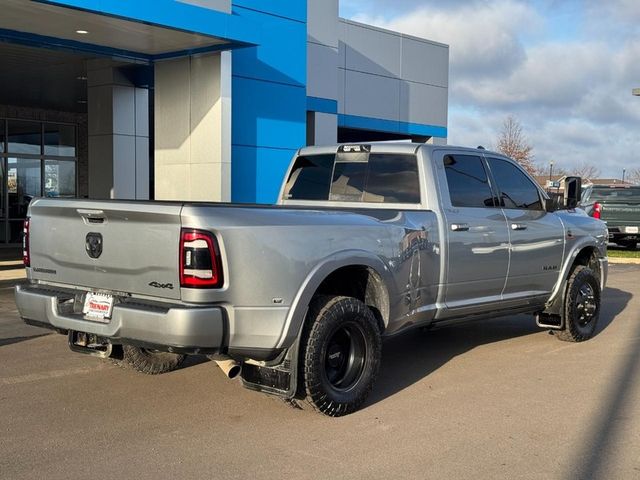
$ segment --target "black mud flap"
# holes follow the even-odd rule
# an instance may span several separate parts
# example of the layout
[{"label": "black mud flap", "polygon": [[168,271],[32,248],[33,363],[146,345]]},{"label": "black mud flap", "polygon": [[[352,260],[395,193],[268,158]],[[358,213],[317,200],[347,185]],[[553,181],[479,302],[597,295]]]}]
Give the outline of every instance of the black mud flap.
[{"label": "black mud flap", "polygon": [[266,364],[262,365],[244,362],[242,366],[241,377],[243,386],[248,389],[278,396],[288,399],[295,397],[297,389],[297,371],[298,341],[288,350],[281,363],[274,365],[270,365]]}]

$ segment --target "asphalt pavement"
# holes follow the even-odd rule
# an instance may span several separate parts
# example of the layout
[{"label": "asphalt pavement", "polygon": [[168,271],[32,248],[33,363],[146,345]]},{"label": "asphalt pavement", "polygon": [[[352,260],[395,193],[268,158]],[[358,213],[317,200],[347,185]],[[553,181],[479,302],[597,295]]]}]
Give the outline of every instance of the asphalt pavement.
[{"label": "asphalt pavement", "polygon": [[364,409],[347,417],[333,419],[288,407],[275,399],[243,389],[237,381],[228,381],[213,363],[196,357],[180,370],[160,376],[144,376],[105,361],[68,351],[65,337],[22,324],[12,300],[12,280],[0,280],[0,479],[136,478],[251,479],[431,478],[438,479],[640,479],[640,265],[613,265],[604,298],[598,336],[582,344],[563,343],[538,328],[530,316],[514,316],[427,332],[415,332],[386,341],[380,378]]}]

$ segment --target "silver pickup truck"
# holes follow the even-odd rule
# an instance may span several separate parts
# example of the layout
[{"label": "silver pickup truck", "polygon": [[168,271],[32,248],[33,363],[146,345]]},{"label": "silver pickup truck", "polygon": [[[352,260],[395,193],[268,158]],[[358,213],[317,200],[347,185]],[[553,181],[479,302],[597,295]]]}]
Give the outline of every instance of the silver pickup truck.
[{"label": "silver pickup truck", "polygon": [[418,144],[378,144],[303,148],[294,157],[275,206],[204,203],[36,199],[31,202],[25,227],[24,256],[29,282],[16,288],[16,304],[25,322],[66,333],[71,350],[114,358],[144,373],[163,373],[177,368],[187,354],[209,355],[230,377],[239,374],[245,387],[281,396],[298,406],[308,405],[327,415],[338,416],[358,410],[371,390],[380,366],[383,338],[417,328],[434,328],[458,322],[519,313],[533,313],[540,327],[553,330],[561,341],[584,341],[594,334],[599,314],[601,292],[607,277],[607,226],[574,207],[580,196],[579,185],[567,189],[566,205],[561,208],[512,160],[486,150]]}]

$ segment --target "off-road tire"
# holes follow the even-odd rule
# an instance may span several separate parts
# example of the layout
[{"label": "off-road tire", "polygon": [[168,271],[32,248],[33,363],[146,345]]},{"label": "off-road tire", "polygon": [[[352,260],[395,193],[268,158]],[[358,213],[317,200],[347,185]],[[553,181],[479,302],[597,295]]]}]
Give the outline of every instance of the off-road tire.
[{"label": "off-road tire", "polygon": [[149,350],[144,348],[128,345],[123,345],[123,356],[121,364],[130,367],[139,372],[151,375],[155,375],[169,372],[178,368],[184,362],[185,355]]},{"label": "off-road tire", "polygon": [[379,370],[382,349],[381,332],[376,318],[370,309],[358,299],[342,296],[320,296],[315,298],[310,307],[301,342],[299,388],[304,398],[302,401],[288,401],[290,405],[300,408],[305,408],[305,403],[320,413],[334,417],[346,415],[359,409],[371,391]]},{"label": "off-road tire", "polygon": [[559,340],[570,342],[579,342],[587,340],[593,336],[596,330],[600,309],[601,294],[599,280],[593,271],[589,267],[578,265],[572,273],[568,281],[563,311],[565,330],[557,331],[556,335]]}]

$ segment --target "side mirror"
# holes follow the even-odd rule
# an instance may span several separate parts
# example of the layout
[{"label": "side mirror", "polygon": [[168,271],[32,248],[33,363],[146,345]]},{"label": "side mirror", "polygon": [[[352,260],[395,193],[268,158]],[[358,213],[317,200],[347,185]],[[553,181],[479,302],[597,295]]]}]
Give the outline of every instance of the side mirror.
[{"label": "side mirror", "polygon": [[581,197],[581,177],[566,177],[564,181],[564,204],[565,208],[570,209],[574,209],[579,205]]},{"label": "side mirror", "polygon": [[558,202],[556,197],[554,196],[550,196],[550,198],[545,199],[544,207],[545,211],[550,213],[558,210]]}]

